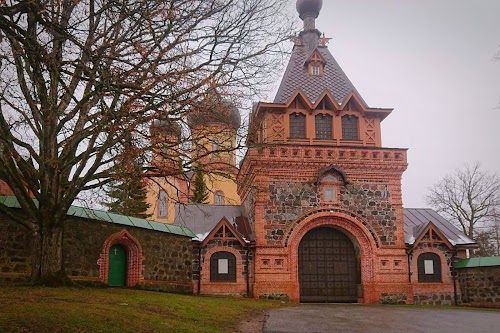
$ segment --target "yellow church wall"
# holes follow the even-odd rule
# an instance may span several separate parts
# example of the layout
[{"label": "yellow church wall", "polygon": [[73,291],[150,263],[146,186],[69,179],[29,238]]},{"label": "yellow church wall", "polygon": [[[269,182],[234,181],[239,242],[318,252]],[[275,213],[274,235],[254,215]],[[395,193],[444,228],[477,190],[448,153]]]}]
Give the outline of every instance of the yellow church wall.
[{"label": "yellow church wall", "polygon": [[[175,204],[181,201],[181,195],[183,191],[181,184],[178,179],[171,179],[167,182],[165,178],[155,178],[148,181],[148,191],[146,201],[150,206],[146,213],[153,215],[149,218],[156,221],[170,224],[174,224],[175,212]],[[166,217],[159,217],[158,212],[159,195],[161,190],[164,190],[167,194],[167,212]]]},{"label": "yellow church wall", "polygon": [[224,194],[224,205],[240,205],[241,203],[239,195],[237,193],[237,185],[235,180],[231,178],[228,178],[229,174],[208,174],[204,177],[209,193],[208,204],[215,204],[215,193],[218,191],[222,191]]},{"label": "yellow church wall", "polygon": [[208,128],[201,128],[199,127],[192,130],[193,142],[193,152],[194,158],[203,164],[206,165],[217,163],[226,164],[232,166],[236,166],[236,158],[234,149],[236,145],[236,130],[215,124],[211,124]]}]

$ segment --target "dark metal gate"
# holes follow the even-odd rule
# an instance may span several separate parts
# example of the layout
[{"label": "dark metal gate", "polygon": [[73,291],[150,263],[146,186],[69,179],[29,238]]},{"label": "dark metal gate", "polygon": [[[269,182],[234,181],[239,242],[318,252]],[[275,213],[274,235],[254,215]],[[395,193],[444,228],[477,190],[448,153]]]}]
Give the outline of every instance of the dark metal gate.
[{"label": "dark metal gate", "polygon": [[326,227],[320,227],[309,231],[302,239],[299,246],[299,274],[300,296],[301,302],[357,302],[357,286],[360,281],[356,254],[353,243],[346,235],[337,229]]}]

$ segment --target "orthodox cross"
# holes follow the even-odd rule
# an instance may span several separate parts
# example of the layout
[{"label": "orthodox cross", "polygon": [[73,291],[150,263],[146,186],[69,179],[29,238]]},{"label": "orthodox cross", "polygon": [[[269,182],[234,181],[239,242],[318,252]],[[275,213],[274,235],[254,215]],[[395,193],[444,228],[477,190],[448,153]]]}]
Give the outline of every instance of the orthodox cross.
[{"label": "orthodox cross", "polygon": [[117,255],[117,248],[114,249],[114,254]]},{"label": "orthodox cross", "polygon": [[323,34],[319,41],[321,45],[326,46],[328,43],[332,38],[327,38],[324,33]]}]

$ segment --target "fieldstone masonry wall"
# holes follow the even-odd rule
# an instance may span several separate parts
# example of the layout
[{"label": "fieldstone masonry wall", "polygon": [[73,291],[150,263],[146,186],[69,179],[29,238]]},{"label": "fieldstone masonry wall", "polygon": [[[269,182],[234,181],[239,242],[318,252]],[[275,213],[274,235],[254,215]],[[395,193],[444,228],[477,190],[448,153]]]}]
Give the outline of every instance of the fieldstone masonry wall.
[{"label": "fieldstone masonry wall", "polygon": [[349,184],[341,190],[341,203],[344,209],[355,212],[367,220],[375,231],[382,245],[396,245],[397,238],[396,235],[397,228],[395,211],[389,201],[390,194],[386,185],[380,184]]},{"label": "fieldstone masonry wall", "polygon": [[454,294],[450,292],[446,293],[447,292],[432,292],[434,293],[423,294],[419,294],[413,295],[414,300],[414,304],[419,305],[452,305],[454,301]]},{"label": "fieldstone masonry wall", "polygon": [[25,228],[19,224],[9,220],[5,216],[0,214],[0,284],[22,283],[27,281],[27,277],[30,272],[30,253],[29,249],[30,243],[29,234]]},{"label": "fieldstone masonry wall", "polygon": [[[70,278],[77,280],[85,280],[95,282],[100,282],[100,267],[98,263],[104,244],[108,237],[125,229],[138,240],[142,249],[144,269],[142,273],[144,279],[141,288],[150,289],[191,293],[192,289],[191,276],[192,270],[192,247],[190,238],[182,236],[97,221],[78,218],[70,218],[66,223],[64,233],[64,263],[66,272]],[[29,250],[30,246],[29,235],[22,226],[8,219],[4,215],[0,215],[0,283],[16,283],[26,281],[31,271]]]},{"label": "fieldstone masonry wall", "polygon": [[458,269],[458,280],[462,295],[462,302],[469,305],[487,307],[495,307],[500,308],[500,266],[494,266],[490,267],[477,267]]},{"label": "fieldstone masonry wall", "polygon": [[[300,215],[322,205],[320,191],[320,187],[314,184],[305,182],[272,182],[269,186],[269,201],[264,205],[265,221],[264,227],[266,231],[265,238],[269,245],[280,245],[290,224]],[[339,200],[335,205],[347,211],[354,212],[366,220],[368,229],[376,236],[382,245],[395,245],[397,240],[396,231],[397,231],[395,210],[389,202],[389,193],[385,184],[349,184],[341,188]]]}]

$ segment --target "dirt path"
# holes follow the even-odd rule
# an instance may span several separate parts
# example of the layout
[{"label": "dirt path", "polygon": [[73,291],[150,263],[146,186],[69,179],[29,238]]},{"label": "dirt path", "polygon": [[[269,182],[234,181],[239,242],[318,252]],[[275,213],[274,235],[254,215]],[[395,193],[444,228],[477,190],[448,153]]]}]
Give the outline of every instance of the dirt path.
[{"label": "dirt path", "polygon": [[265,319],[266,314],[265,310],[261,312],[257,312],[252,315],[239,323],[236,330],[232,333],[260,333],[263,331],[263,327]]}]

